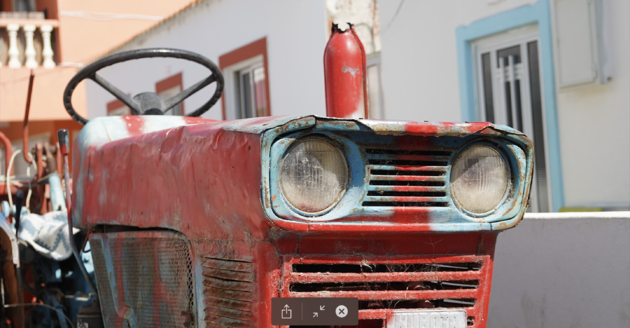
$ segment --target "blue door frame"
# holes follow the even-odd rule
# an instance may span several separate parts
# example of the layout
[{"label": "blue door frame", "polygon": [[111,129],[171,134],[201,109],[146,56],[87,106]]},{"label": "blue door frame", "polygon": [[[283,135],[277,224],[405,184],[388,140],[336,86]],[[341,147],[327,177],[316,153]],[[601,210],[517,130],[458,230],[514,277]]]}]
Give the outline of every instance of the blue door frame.
[{"label": "blue door frame", "polygon": [[539,40],[542,90],[546,123],[547,149],[547,155],[549,159],[549,177],[551,182],[552,208],[555,213],[564,205],[564,198],[558,124],[557,116],[556,95],[553,59],[552,36],[549,0],[543,0],[533,4],[517,8],[476,21],[467,26],[461,26],[456,29],[461,110],[463,121],[479,121],[476,103],[473,65],[475,60],[472,55],[471,42],[477,39],[503,32],[528,25],[537,24],[539,29]]}]

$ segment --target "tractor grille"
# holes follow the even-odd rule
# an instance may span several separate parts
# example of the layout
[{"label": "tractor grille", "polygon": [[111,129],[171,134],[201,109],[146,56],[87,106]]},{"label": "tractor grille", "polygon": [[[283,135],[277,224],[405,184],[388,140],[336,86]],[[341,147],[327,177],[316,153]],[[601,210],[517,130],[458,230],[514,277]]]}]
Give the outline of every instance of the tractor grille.
[{"label": "tractor grille", "polygon": [[471,256],[422,257],[410,259],[358,259],[350,260],[346,258],[336,261],[329,258],[325,260],[285,257],[282,297],[357,297],[359,301],[359,327],[371,326],[374,320],[385,320],[390,309],[417,309],[462,308],[466,310],[468,317],[468,325],[474,327],[484,327],[476,321],[483,317],[484,309],[490,285],[486,278],[491,269],[489,256]]},{"label": "tractor grille", "polygon": [[364,199],[362,206],[393,207],[447,207],[450,203],[446,190],[446,177],[449,169],[452,152],[448,151],[434,150],[420,151],[412,150],[375,149],[371,148],[366,150],[368,164],[369,184],[367,195]]},{"label": "tractor grille", "polygon": [[202,273],[204,277],[204,283],[205,320],[208,327],[252,327],[253,312],[252,303],[254,296],[255,281],[254,264],[250,262],[228,259],[205,257],[202,263]]},{"label": "tractor grille", "polygon": [[[175,234],[169,233],[142,232],[132,233],[123,232],[108,235],[94,236],[92,245],[95,259],[95,269],[104,320],[107,327],[122,327],[123,319],[117,313],[128,313],[132,310],[139,327],[195,327],[195,304],[191,255],[187,241],[180,238],[173,238]],[[107,264],[110,260],[112,273],[108,273]]]}]

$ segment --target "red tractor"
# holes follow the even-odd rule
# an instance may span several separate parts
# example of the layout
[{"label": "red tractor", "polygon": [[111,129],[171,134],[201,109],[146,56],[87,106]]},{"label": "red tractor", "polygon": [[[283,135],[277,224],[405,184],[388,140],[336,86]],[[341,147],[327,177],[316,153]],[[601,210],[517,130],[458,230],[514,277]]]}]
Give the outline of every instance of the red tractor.
[{"label": "red tractor", "polygon": [[[144,49],[110,55],[82,69],[70,82],[63,99],[70,116],[85,125],[73,144],[71,225],[88,233],[102,318],[106,327],[272,327],[272,298],[358,298],[358,327],[486,327],[496,238],[501,231],[515,226],[523,218],[529,199],[533,161],[532,141],[512,128],[485,123],[452,123],[410,122],[310,116],[266,117],[222,122],[198,117],[218,101],[223,89],[223,78],[215,63],[195,53],[171,49]],[[173,57],[197,62],[212,71],[211,76],[165,101],[153,93],[142,93],[132,98],[96,74],[99,69],[122,61],[152,57]],[[87,78],[99,84],[132,109],[132,116],[98,118],[88,121],[75,112],[70,101],[75,85]],[[210,83],[216,83],[215,93],[203,106],[184,117],[160,115]],[[327,72],[327,84],[352,78],[363,79],[365,61],[355,74]],[[359,90],[354,96],[359,104],[365,96],[364,82],[354,84]],[[351,36],[339,31],[332,38]],[[314,320],[300,325],[319,325]],[[335,61],[332,51],[327,61]]]}]

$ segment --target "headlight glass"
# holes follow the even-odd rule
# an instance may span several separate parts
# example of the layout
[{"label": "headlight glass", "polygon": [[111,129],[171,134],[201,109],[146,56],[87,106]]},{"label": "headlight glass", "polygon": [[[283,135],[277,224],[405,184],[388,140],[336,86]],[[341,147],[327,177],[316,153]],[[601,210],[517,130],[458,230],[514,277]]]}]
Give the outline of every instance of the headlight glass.
[{"label": "headlight glass", "polygon": [[472,213],[479,214],[486,213],[492,210],[500,204],[504,199],[509,186],[510,176],[509,170],[505,161],[497,150],[491,147],[483,145],[473,145],[462,152],[454,163],[451,174],[451,192],[456,203],[462,208]]},{"label": "headlight glass", "polygon": [[346,189],[348,177],[348,167],[344,156],[339,149],[321,138],[309,138],[299,142],[290,149],[282,161],[280,168],[280,185],[285,199],[298,210],[309,213],[315,213],[320,212],[334,205]]}]

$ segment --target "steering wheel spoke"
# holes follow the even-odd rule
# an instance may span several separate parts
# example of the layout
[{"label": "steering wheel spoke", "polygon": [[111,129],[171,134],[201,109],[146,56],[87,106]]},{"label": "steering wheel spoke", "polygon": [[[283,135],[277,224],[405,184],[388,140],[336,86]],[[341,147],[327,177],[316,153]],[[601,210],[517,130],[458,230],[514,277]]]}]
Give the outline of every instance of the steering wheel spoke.
[{"label": "steering wheel spoke", "polygon": [[163,111],[165,112],[169,110],[173,107],[180,103],[184,100],[205,87],[217,80],[214,74],[186,89],[182,91],[176,95],[164,101]]},{"label": "steering wheel spoke", "polygon": [[132,114],[136,115],[140,115],[142,112],[139,104],[135,101],[128,95],[103,78],[95,72],[87,77],[99,85],[104,89],[109,92],[131,109]]},{"label": "steering wheel spoke", "polygon": [[[101,59],[81,69],[68,83],[63,95],[64,106],[72,118],[81,124],[86,124],[88,120],[79,115],[72,106],[72,94],[79,83],[85,79],[90,79],[106,90],[131,109],[132,115],[162,114],[210,84],[216,82],[216,88],[211,98],[200,107],[185,116],[197,117],[207,111],[220,99],[224,86],[224,78],[219,68],[210,60],[196,53],[184,50],[164,48],[153,48],[149,49],[140,49],[114,54]],[[154,92],[142,93],[134,97],[127,94],[96,73],[101,69],[119,63],[131,60],[156,57],[161,58],[172,58],[188,60],[206,67],[212,74],[203,80],[164,101],[160,100]]]}]

